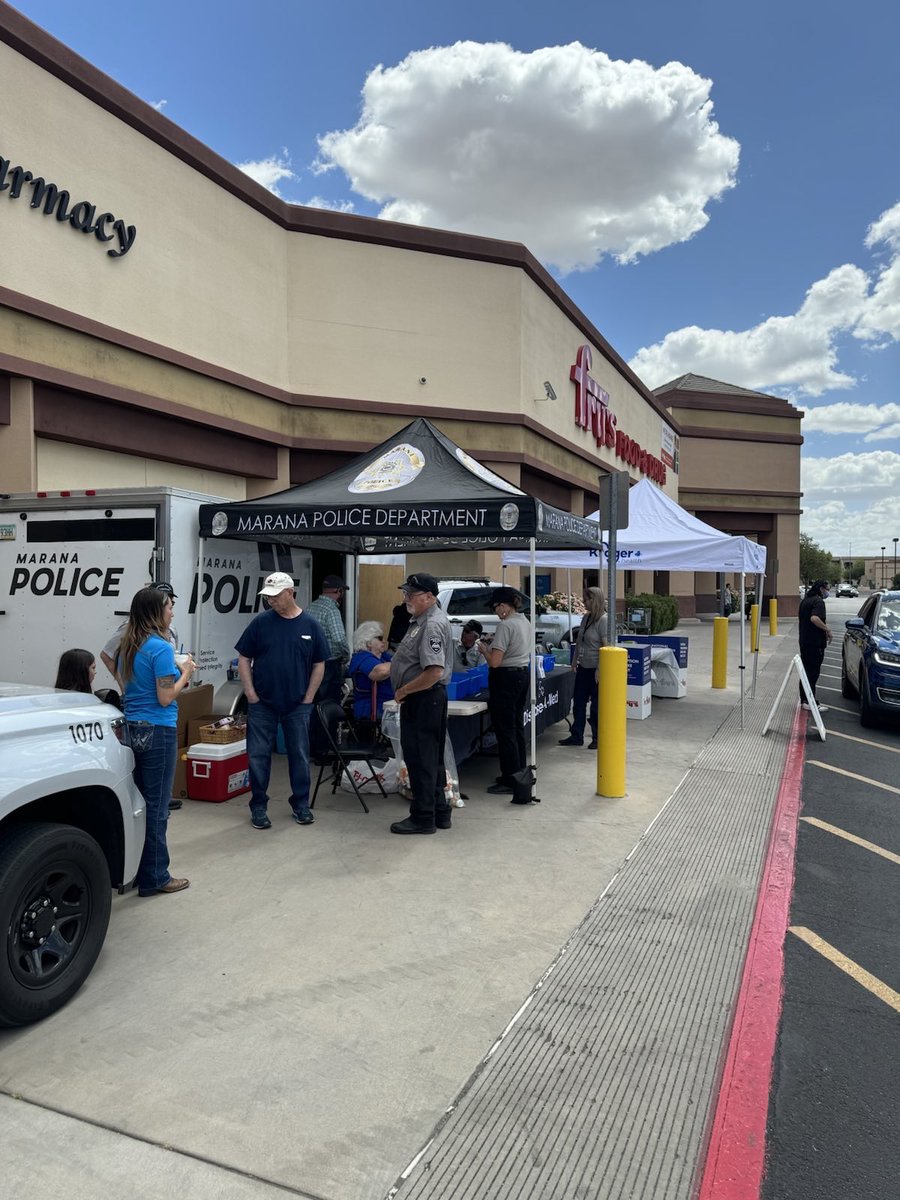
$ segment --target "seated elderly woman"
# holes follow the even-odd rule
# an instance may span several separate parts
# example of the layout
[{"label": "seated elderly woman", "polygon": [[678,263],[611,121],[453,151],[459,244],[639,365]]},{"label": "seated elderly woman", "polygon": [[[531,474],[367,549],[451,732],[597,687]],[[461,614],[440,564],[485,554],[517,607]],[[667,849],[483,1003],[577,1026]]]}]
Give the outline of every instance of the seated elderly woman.
[{"label": "seated elderly woman", "polygon": [[[392,656],[386,649],[382,624],[370,620],[361,624],[355,631],[353,637],[353,654],[347,671],[353,683],[353,703],[354,715],[358,718],[380,718],[385,701],[393,699],[393,690],[390,680],[390,663]],[[376,685],[375,696],[375,710],[373,714],[373,684]]]}]

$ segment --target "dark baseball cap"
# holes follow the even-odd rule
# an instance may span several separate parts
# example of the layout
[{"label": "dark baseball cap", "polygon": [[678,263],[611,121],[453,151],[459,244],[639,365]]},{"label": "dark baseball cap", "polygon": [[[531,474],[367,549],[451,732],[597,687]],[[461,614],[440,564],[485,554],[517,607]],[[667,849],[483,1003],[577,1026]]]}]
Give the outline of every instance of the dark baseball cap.
[{"label": "dark baseball cap", "polygon": [[437,596],[439,588],[438,581],[433,575],[421,572],[410,574],[405,583],[399,586],[400,590],[410,593],[430,593]]},{"label": "dark baseball cap", "polygon": [[479,634],[483,633],[483,626],[478,620],[471,619],[464,624],[461,632],[465,633],[468,632],[474,632]]},{"label": "dark baseball cap", "polygon": [[158,581],[151,585],[154,589],[167,595],[173,599],[177,597],[170,583],[162,581]]},{"label": "dark baseball cap", "polygon": [[322,590],[330,590],[347,589],[348,585],[339,575],[328,575],[323,579],[322,586]]}]

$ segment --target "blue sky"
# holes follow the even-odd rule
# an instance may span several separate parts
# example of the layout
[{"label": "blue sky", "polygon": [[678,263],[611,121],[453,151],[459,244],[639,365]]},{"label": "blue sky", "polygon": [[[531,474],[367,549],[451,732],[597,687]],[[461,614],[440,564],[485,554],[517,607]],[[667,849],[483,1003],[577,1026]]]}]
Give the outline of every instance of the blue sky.
[{"label": "blue sky", "polygon": [[786,397],[807,409],[803,458],[804,530],[836,554],[875,555],[900,532],[900,161],[898,149],[900,5],[882,0],[839,5],[831,0],[763,0],[744,6],[713,0],[621,5],[458,0],[447,7],[403,0],[326,6],[301,0],[137,1],[89,17],[69,0],[19,0],[20,11],[226,158],[289,200],[524,241],[651,387],[689,370]]}]

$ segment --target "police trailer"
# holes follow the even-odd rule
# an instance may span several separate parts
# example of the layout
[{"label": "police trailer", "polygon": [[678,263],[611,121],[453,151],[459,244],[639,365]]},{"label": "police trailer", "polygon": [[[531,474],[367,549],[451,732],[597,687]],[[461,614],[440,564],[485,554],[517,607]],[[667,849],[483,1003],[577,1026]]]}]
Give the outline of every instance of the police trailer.
[{"label": "police trailer", "polygon": [[285,570],[297,580],[301,605],[310,599],[312,565],[309,551],[224,539],[200,542],[198,507],[222,498],[168,487],[0,494],[0,677],[8,681],[53,686],[61,652],[76,647],[94,652],[98,665],[97,687],[114,686],[100,661],[100,650],[127,616],[133,594],[149,582],[168,580],[176,593],[173,625],[185,650],[192,652],[200,667],[194,680],[220,688],[228,678],[236,640],[262,604],[258,594],[264,576],[273,570]]}]

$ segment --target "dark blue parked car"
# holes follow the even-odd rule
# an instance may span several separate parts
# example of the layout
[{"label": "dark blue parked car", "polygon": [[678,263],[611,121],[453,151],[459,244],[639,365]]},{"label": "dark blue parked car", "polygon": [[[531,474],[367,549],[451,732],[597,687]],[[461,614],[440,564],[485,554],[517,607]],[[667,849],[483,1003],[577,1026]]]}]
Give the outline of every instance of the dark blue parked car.
[{"label": "dark blue parked car", "polygon": [[871,727],[880,715],[900,716],[900,591],[887,591],[871,595],[863,605],[857,617],[847,620],[842,650],[841,690],[844,697],[859,696],[861,725]]}]

